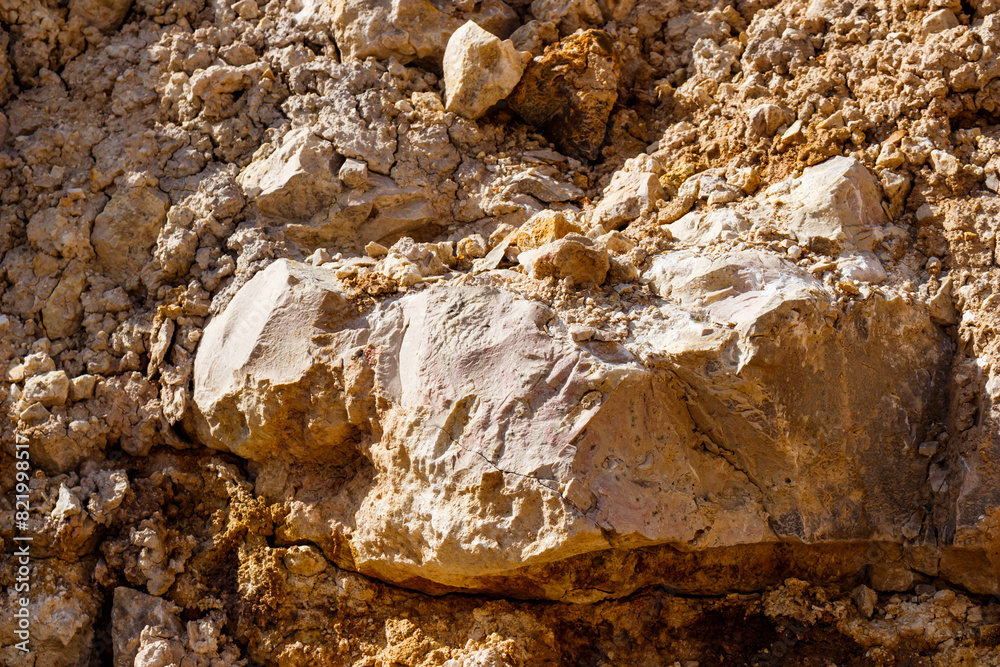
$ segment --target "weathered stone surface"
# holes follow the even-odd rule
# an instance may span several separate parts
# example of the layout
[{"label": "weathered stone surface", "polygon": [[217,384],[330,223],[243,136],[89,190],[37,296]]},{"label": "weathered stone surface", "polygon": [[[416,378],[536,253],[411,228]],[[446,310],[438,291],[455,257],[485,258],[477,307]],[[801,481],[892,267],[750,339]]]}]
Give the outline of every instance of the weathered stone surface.
[{"label": "weathered stone surface", "polygon": [[551,242],[558,240],[571,233],[580,233],[581,229],[576,224],[569,222],[562,212],[549,210],[545,210],[533,216],[519,228],[513,241],[521,251],[533,250]]},{"label": "weathered stone surface", "polygon": [[470,20],[452,34],[445,52],[443,63],[447,111],[457,113],[469,119],[476,119],[483,115],[489,108],[507,96],[517,84],[527,63],[531,58],[530,54],[518,52],[510,40],[502,41]]},{"label": "weathered stone surface", "polygon": [[[949,357],[949,346],[925,314],[900,300],[872,299],[843,314],[813,276],[767,253],[752,251],[707,257],[684,251],[657,258],[645,278],[662,299],[655,315],[637,320],[620,350],[609,360],[577,345],[579,327],[569,329],[552,310],[504,291],[478,287],[441,287],[402,297],[369,314],[370,333],[356,333],[325,353],[329,377],[340,377],[338,359],[363,341],[365,365],[373,370],[375,439],[358,438],[359,450],[374,467],[321,506],[340,513],[335,524],[318,523],[296,510],[281,530],[287,539],[314,541],[333,559],[385,580],[429,590],[464,589],[587,599],[595,593],[571,592],[575,575],[552,577],[554,563],[587,562],[610,548],[725,549],[756,545],[765,561],[772,546],[786,541],[815,545],[862,541],[897,544],[914,508],[925,501],[926,460],[916,452],[924,430],[942,407],[938,388]],[[309,461],[332,444],[344,466],[352,459],[340,434],[311,430],[312,419],[331,410],[314,401],[311,410],[286,414],[285,433],[297,433],[289,452],[295,460]],[[606,561],[588,580],[621,592],[655,581],[702,592],[726,588],[704,580],[652,575],[631,579]],[[224,409],[246,415],[282,413],[277,395],[247,389]],[[317,305],[311,306],[310,327],[283,328],[288,347],[320,350]],[[237,339],[220,342],[210,334],[199,353],[222,359]],[[320,365],[296,365],[311,387],[325,386]],[[280,351],[258,345],[254,363],[264,368]],[[251,458],[266,460],[275,453],[261,438]],[[204,413],[208,394],[197,386],[205,372],[196,372],[196,399]],[[856,566],[854,556],[844,558],[828,575]],[[241,293],[222,317],[235,323]],[[591,249],[570,237],[539,249],[576,245]],[[904,390],[895,383],[900,374],[910,379]],[[480,511],[467,512],[472,497]]]},{"label": "weathered stone surface", "polygon": [[83,316],[83,309],[80,298],[87,284],[86,274],[83,263],[73,259],[66,268],[62,275],[58,284],[48,298],[42,310],[42,322],[49,337],[55,339],[66,337],[75,333],[80,327]]},{"label": "weathered stone surface", "polygon": [[730,208],[722,208],[708,211],[693,211],[686,214],[670,225],[671,234],[678,240],[688,244],[699,246],[705,246],[736,238],[740,232],[747,231],[753,224],[739,212]]},{"label": "weathered stone surface", "polygon": [[836,255],[841,249],[854,248],[871,252],[882,237],[881,226],[887,222],[882,206],[882,191],[877,181],[865,167],[855,159],[838,156],[806,169],[800,178],[782,184],[775,201],[779,211],[787,215],[787,228],[800,243],[808,245],[816,251]]},{"label": "weathered stone surface", "polygon": [[97,28],[103,32],[109,33],[118,29],[124,20],[133,0],[72,0],[69,4],[70,18],[78,17],[88,24]]},{"label": "weathered stone surface", "polygon": [[573,237],[563,238],[543,245],[536,249],[521,253],[517,258],[533,278],[538,279],[555,278],[559,280],[568,279],[578,286],[589,284],[599,286],[604,283],[610,266],[608,254],[602,249],[593,246],[589,239],[578,235]]},{"label": "weathered stone surface", "polygon": [[642,215],[650,212],[659,200],[664,199],[665,194],[656,174],[645,172],[617,172],[604,192],[603,197],[591,214],[591,219],[608,230],[616,229]]},{"label": "weathered stone surface", "polygon": [[140,270],[149,261],[160,230],[165,222],[168,203],[167,199],[144,174],[131,175],[118,190],[95,220],[90,240],[105,273],[129,290],[138,288]]},{"label": "weathered stone surface", "polygon": [[51,407],[64,404],[67,400],[69,389],[69,379],[64,371],[58,370],[34,376],[26,381],[22,396],[22,400],[25,405],[37,402],[46,407]]},{"label": "weathered stone surface", "polygon": [[162,632],[168,632],[179,638],[183,633],[179,615],[180,607],[162,598],[145,594],[130,588],[118,587],[114,592],[111,623],[112,622],[114,642],[113,649],[114,667],[132,667],[136,662],[136,657],[140,649],[142,632],[148,627],[160,628]]},{"label": "weathered stone surface", "polygon": [[588,30],[574,34],[547,48],[544,53],[529,63],[520,82],[508,99],[510,106],[525,120],[536,127],[566,153],[573,156],[593,160],[597,158],[606,133],[606,125],[617,96],[619,68],[610,36],[602,30]]},{"label": "weathered stone surface", "polygon": [[382,61],[393,57],[403,63],[419,61],[440,65],[450,36],[466,21],[471,20],[486,30],[504,39],[517,27],[517,16],[509,6],[500,0],[487,0],[474,7],[469,3],[463,3],[468,9],[456,11],[455,3],[433,0],[336,0],[333,7],[334,13],[333,29],[337,44],[345,58],[365,59],[372,56]]},{"label": "weathered stone surface", "polygon": [[240,174],[239,181],[247,195],[265,213],[278,217],[293,220],[306,220],[330,205],[336,193],[336,177],[339,157],[330,143],[316,136],[307,128],[300,128],[285,135],[280,145],[265,159],[253,162]]},{"label": "weathered stone surface", "polygon": [[531,4],[532,15],[538,20],[557,24],[561,35],[569,35],[581,29],[602,24],[606,20],[603,16],[598,0],[534,0]]},{"label": "weathered stone surface", "polygon": [[[281,259],[257,275],[238,293],[222,315],[213,319],[202,338],[194,368],[195,387],[194,400],[199,411],[193,427],[206,444],[257,461],[288,455],[305,460],[322,461],[336,460],[344,455],[345,442],[357,431],[343,389],[343,377],[331,372],[332,365],[342,364],[336,345],[344,349],[362,343],[368,331],[356,322],[357,312],[340,289],[333,272]],[[326,334],[335,351],[324,353],[313,346],[312,337]],[[272,447],[279,441],[285,444],[283,454]]]}]

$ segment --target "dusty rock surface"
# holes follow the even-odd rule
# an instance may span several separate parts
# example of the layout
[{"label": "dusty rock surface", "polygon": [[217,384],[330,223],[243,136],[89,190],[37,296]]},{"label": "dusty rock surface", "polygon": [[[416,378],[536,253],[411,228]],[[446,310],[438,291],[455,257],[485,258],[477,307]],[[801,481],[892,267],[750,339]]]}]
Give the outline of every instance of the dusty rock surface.
[{"label": "dusty rock surface", "polygon": [[154,666],[907,665],[1000,665],[1000,125],[999,8],[995,2],[772,0],[250,0],[228,1],[0,0],[0,619],[0,666]]}]

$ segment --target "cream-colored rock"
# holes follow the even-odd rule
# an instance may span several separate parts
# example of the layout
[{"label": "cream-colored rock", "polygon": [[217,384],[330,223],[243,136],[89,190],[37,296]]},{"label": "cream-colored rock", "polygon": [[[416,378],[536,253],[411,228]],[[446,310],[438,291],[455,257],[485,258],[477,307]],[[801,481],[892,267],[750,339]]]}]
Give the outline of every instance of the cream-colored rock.
[{"label": "cream-colored rock", "polygon": [[289,132],[282,140],[279,147],[265,159],[253,162],[242,171],[238,180],[249,198],[266,214],[291,220],[306,220],[332,203],[336,192],[335,180],[337,155],[331,143],[314,135],[308,128],[302,128]]},{"label": "cream-colored rock", "polygon": [[97,376],[89,374],[84,374],[70,380],[68,400],[72,402],[89,399],[94,396],[94,389],[96,384]]},{"label": "cream-colored rock", "polygon": [[928,14],[921,23],[921,30],[924,35],[930,35],[954,28],[961,25],[951,8],[942,8]]},{"label": "cream-colored rock", "polygon": [[37,402],[46,407],[51,407],[64,404],[67,400],[70,383],[65,371],[59,370],[36,375],[26,381],[23,389],[22,400],[25,406]]},{"label": "cream-colored rock", "polygon": [[733,208],[728,207],[704,211],[691,211],[669,226],[671,234],[679,241],[696,246],[706,246],[737,238],[740,233],[749,230],[753,223],[743,216],[740,212]]},{"label": "cream-colored rock", "polygon": [[312,545],[296,545],[289,548],[283,558],[283,562],[288,571],[301,576],[314,576],[327,568],[327,562],[321,551]]},{"label": "cream-colored rock", "polygon": [[364,59],[371,56],[381,60],[393,57],[404,63],[420,59],[440,62],[450,35],[461,26],[462,21],[440,9],[428,0],[335,0],[334,5],[334,16],[333,29],[337,44],[345,58]]},{"label": "cream-colored rock", "polygon": [[531,4],[532,15],[541,21],[557,23],[559,29],[559,33],[564,36],[569,35],[580,29],[601,24],[604,20],[598,0],[534,0]]},{"label": "cream-colored rock", "polygon": [[366,163],[355,159],[347,159],[340,168],[338,174],[340,178],[346,186],[353,188],[366,188],[368,179],[368,168]]},{"label": "cream-colored rock", "polygon": [[104,272],[129,291],[138,288],[140,271],[152,256],[152,250],[166,218],[168,199],[144,174],[133,174],[119,188],[100,214],[96,217],[91,235],[91,242]]},{"label": "cream-colored rock", "polygon": [[[212,447],[232,452],[247,459],[262,461],[278,456],[291,456],[307,460],[335,461],[344,456],[345,442],[357,431],[347,412],[342,382],[333,367],[344,364],[338,360],[340,352],[364,343],[367,330],[336,280],[333,271],[279,259],[246,284],[223,312],[206,326],[194,364],[194,401],[197,408],[196,429],[202,441]],[[327,346],[315,347],[312,336],[327,335]],[[283,442],[282,452],[275,449],[275,442]]]},{"label": "cream-colored rock", "polygon": [[664,192],[655,174],[647,172],[625,172],[621,171],[616,173],[611,182],[605,189],[603,197],[591,213],[591,221],[602,225],[606,230],[616,229],[653,209],[659,200],[664,198]]},{"label": "cream-colored rock", "polygon": [[882,238],[882,227],[887,221],[882,205],[882,189],[869,171],[859,162],[853,158],[838,156],[806,169],[801,177],[788,183],[787,194],[783,193],[775,200],[780,213],[787,216],[785,224],[799,243],[807,245],[815,251],[835,255],[842,249],[854,247],[871,253]]},{"label": "cream-colored rock", "polygon": [[443,61],[447,110],[474,120],[483,115],[488,109],[508,95],[518,83],[531,54],[519,52],[510,40],[502,41],[470,20],[454,32],[449,39]]},{"label": "cream-colored rock", "polygon": [[89,495],[86,511],[94,521],[101,524],[109,523],[113,512],[124,502],[130,490],[129,480],[127,474],[124,470],[99,471],[92,478],[97,487],[96,492]]},{"label": "cream-colored rock", "polygon": [[[339,354],[364,341],[364,367],[372,371],[368,417],[378,427],[354,441],[375,470],[320,498],[307,480],[278,534],[318,545],[336,564],[349,543],[351,567],[385,580],[436,592],[450,588],[580,600],[604,594],[574,590],[571,562],[584,563],[609,549],[665,546],[658,558],[683,550],[799,543],[899,540],[895,518],[918,502],[927,465],[915,452],[923,412],[932,403],[949,354],[948,344],[924,313],[900,299],[861,302],[845,314],[816,278],[768,253],[751,251],[712,257],[684,251],[656,259],[644,278],[663,301],[634,322],[615,354],[603,359],[580,345],[608,345],[605,331],[565,324],[553,310],[508,292],[484,287],[438,286],[387,303],[367,315],[368,332],[322,354],[317,343],[342,326],[334,317],[320,326],[312,304],[307,326],[269,328],[283,346],[256,346],[255,364],[265,369],[296,349],[312,349],[311,358],[326,358],[326,369],[312,365],[313,407],[288,415],[282,437],[260,438],[252,457],[316,461],[315,453],[333,445],[343,465],[359,460],[337,433],[309,429],[320,414],[329,421],[337,392],[353,396],[359,390],[326,388],[324,377],[341,377]],[[259,414],[284,414],[282,394],[248,391],[225,407],[240,420]],[[657,573],[626,575],[608,563],[586,575],[601,590],[623,592],[663,578]],[[725,590],[719,582],[666,576],[672,586],[691,591]],[[216,321],[219,327],[236,328],[243,292]],[[263,281],[244,287],[260,303]],[[198,354],[221,359],[219,347],[206,345]],[[572,243],[592,249],[570,236],[541,249]],[[207,396],[199,385],[209,375],[198,371],[195,396]],[[844,424],[861,424],[863,430],[846,435]]]}]

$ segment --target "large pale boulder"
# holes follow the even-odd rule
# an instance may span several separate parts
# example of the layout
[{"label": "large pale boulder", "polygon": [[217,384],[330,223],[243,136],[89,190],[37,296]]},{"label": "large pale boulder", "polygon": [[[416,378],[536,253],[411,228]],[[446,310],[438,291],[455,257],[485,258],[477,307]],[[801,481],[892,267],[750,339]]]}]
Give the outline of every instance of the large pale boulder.
[{"label": "large pale boulder", "polygon": [[[281,259],[258,274],[244,286],[220,316],[214,318],[205,329],[194,364],[194,400],[198,410],[191,426],[204,444],[256,461],[289,455],[302,460],[327,461],[343,458],[347,440],[358,430],[350,419],[338,352],[361,343],[367,334],[363,321],[357,323],[357,311],[340,290],[333,272]],[[326,336],[325,345],[316,345],[315,337]]]},{"label": "large pale boulder", "polygon": [[[393,583],[433,592],[461,590],[557,599],[590,600],[658,583],[700,593],[751,589],[795,575],[843,581],[865,565],[868,545],[881,544],[905,564],[907,539],[919,532],[919,508],[927,502],[926,461],[917,450],[929,423],[939,417],[941,383],[951,348],[924,312],[900,299],[872,298],[845,312],[814,277],[768,253],[752,251],[709,257],[683,251],[656,258],[644,277],[659,300],[631,325],[622,343],[575,343],[569,325],[550,307],[494,287],[445,285],[391,299],[350,324],[331,282],[286,262],[277,263],[248,284],[207,330],[196,360],[195,401],[206,422],[205,441],[265,464],[257,481],[259,492],[289,509],[276,534],[283,542],[317,544],[334,563]],[[315,464],[340,466],[332,478]],[[352,412],[349,400],[368,401]],[[725,564],[726,574],[707,575]]]},{"label": "large pale boulder", "polygon": [[[771,536],[754,487],[723,460],[697,448],[697,436],[683,397],[669,378],[652,374],[636,363],[609,363],[575,344],[549,308],[504,291],[479,287],[435,288],[400,300],[379,316],[371,337],[383,435],[367,453],[378,471],[375,488],[358,507],[350,546],[355,564],[364,573],[423,587],[491,588],[491,576],[502,586],[550,598],[565,595],[565,584],[526,574],[520,582],[515,572],[620,544],[683,543],[701,539],[707,544],[757,541]],[[698,501],[706,494],[720,498],[718,506]]]},{"label": "large pale boulder", "polygon": [[531,55],[517,51],[510,40],[502,41],[470,20],[453,33],[448,42],[443,62],[447,111],[457,113],[469,119],[476,119],[483,115],[489,108],[507,96],[517,84]]},{"label": "large pale boulder", "polygon": [[917,453],[917,444],[942,407],[941,387],[950,357],[950,346],[925,312],[900,298],[873,297],[844,313],[811,275],[766,252],[746,251],[709,258],[685,251],[657,258],[645,276],[653,290],[685,308],[700,308],[707,317],[701,339],[680,334],[667,320],[637,333],[637,352],[650,364],[674,368],[695,400],[694,414],[698,427],[733,464],[751,476],[762,492],[771,528],[782,537],[812,543],[842,540],[900,541],[902,527],[927,499],[926,462]]}]

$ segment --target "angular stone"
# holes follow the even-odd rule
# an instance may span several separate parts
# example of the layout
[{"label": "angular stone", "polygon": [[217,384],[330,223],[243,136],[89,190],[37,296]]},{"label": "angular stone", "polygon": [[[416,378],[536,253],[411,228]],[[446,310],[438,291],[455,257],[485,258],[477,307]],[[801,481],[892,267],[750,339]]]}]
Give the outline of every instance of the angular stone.
[{"label": "angular stone", "polygon": [[130,177],[117,191],[100,214],[96,217],[91,235],[91,243],[105,273],[131,292],[138,287],[140,270],[152,258],[152,250],[165,221],[168,202],[167,197],[139,173]]},{"label": "angular stone", "polygon": [[69,4],[70,19],[80,17],[85,23],[97,28],[106,34],[116,31],[122,24],[132,4],[132,0],[71,0]]},{"label": "angular stone", "polygon": [[[290,456],[304,460],[325,461],[342,459],[347,440],[357,431],[349,419],[347,402],[342,393],[342,379],[328,367],[340,364],[337,350],[362,344],[368,332],[354,307],[342,291],[332,271],[280,259],[245,284],[223,313],[206,325],[195,360],[194,373],[196,415],[192,426],[205,444],[258,462],[277,456]],[[314,345],[313,336],[326,336],[324,345]],[[274,449],[277,442],[282,443],[282,450]]]},{"label": "angular stone", "polygon": [[443,12],[429,0],[335,0],[334,5],[334,17],[333,28],[336,42],[344,58],[364,59],[372,56],[382,61],[394,56],[403,64],[417,59],[439,60],[443,55],[449,36],[461,25],[461,21]]},{"label": "angular stone", "polygon": [[83,307],[80,298],[87,284],[87,279],[83,264],[77,260],[73,260],[67,266],[54,290],[48,297],[42,310],[42,322],[49,339],[56,339],[73,335],[80,327],[83,316]]},{"label": "angular stone", "polygon": [[853,158],[838,156],[806,169],[801,177],[790,182],[789,194],[780,196],[781,210],[788,211],[787,228],[800,244],[807,244],[815,251],[835,256],[841,249],[853,247],[869,252],[873,251],[881,237],[881,228],[887,221],[882,205],[882,191],[877,181],[862,163]]},{"label": "angular stone", "polygon": [[179,615],[181,610],[178,606],[162,598],[153,596],[125,587],[117,587],[114,592],[111,623],[112,627],[114,667],[132,667],[136,662],[136,656],[140,649],[140,638],[142,633],[148,626],[159,627],[176,637],[182,636],[183,632]]},{"label": "angular stone", "polygon": [[605,282],[610,265],[610,261],[606,251],[596,247],[585,237],[578,236],[570,238],[564,238],[544,245],[534,250],[520,253],[518,261],[527,268],[528,274],[537,279],[555,278],[559,280],[570,279],[574,285],[582,286],[589,284],[600,286]]},{"label": "angular stone", "polygon": [[619,67],[610,36],[602,30],[588,30],[570,36],[549,47],[527,66],[519,84],[508,98],[511,108],[526,121],[537,128],[562,151],[571,156],[592,160],[597,158],[605,136],[607,122],[617,97]]},{"label": "angular stone", "polygon": [[[844,314],[810,274],[766,253],[750,251],[727,254],[714,259],[683,251],[657,258],[645,277],[655,292],[680,302],[681,307],[702,306],[712,325],[699,340],[693,330],[667,325],[641,335],[639,354],[651,364],[680,362],[679,373],[698,400],[693,413],[700,429],[761,487],[772,529],[779,535],[807,541],[862,538],[874,541],[900,539],[896,521],[922,502],[926,466],[915,453],[926,423],[918,420],[941,409],[941,380],[951,356],[946,340],[923,312],[900,299],[869,298]],[[673,348],[691,359],[686,363],[668,352]],[[710,349],[715,362],[698,358]],[[730,342],[711,341],[717,335]]]},{"label": "angular stone", "polygon": [[729,207],[703,211],[693,211],[684,215],[669,227],[671,233],[676,240],[695,246],[707,246],[720,242],[734,239],[742,232],[749,230],[753,224],[735,209]]},{"label": "angular stone", "polygon": [[63,370],[58,370],[31,377],[26,381],[22,395],[22,401],[25,406],[36,402],[46,407],[52,407],[65,404],[68,396],[70,383],[66,374]]},{"label": "angular stone", "polygon": [[[416,61],[435,66],[440,65],[450,36],[466,21],[473,21],[485,30],[504,39],[519,25],[517,14],[503,0],[486,0],[465,11],[457,11],[454,3],[437,0],[336,0],[333,4],[333,30],[337,45],[344,59],[364,59],[371,57],[381,60],[396,59],[403,64]],[[474,3],[461,3],[469,7]]]},{"label": "angular stone", "polygon": [[507,178],[500,180],[498,184],[502,187],[501,194],[512,201],[516,201],[516,195],[529,195],[545,203],[573,201],[584,197],[584,191],[560,178],[557,170],[545,167],[533,167],[522,171],[518,172]]},{"label": "angular stone", "polygon": [[601,225],[607,230],[616,229],[646,213],[652,211],[658,200],[665,199],[665,193],[656,175],[648,172],[620,172],[615,173],[610,184],[605,189],[603,197],[591,214],[591,220]]},{"label": "angular stone", "polygon": [[563,212],[550,210],[544,210],[534,215],[519,228],[513,241],[521,251],[532,250],[562,238],[567,235],[573,233],[579,234],[581,230],[577,225],[568,221]]},{"label": "angular stone", "polygon": [[602,24],[605,20],[597,0],[534,0],[531,4],[532,15],[541,21],[558,24],[560,35],[569,35],[580,29],[590,26]]},{"label": "angular stone", "polygon": [[[278,530],[284,540],[317,544],[334,563],[398,584],[432,592],[460,590],[584,600],[662,582],[686,591],[717,592],[782,580],[790,557],[798,570],[842,581],[864,564],[866,543],[899,544],[899,520],[925,501],[926,461],[915,452],[941,406],[939,393],[951,349],[947,340],[921,311],[900,299],[869,298],[845,313],[812,275],[768,253],[753,251],[711,257],[684,251],[656,258],[644,278],[662,301],[632,325],[624,345],[607,344],[603,330],[588,336],[537,302],[494,288],[452,285],[434,287],[387,302],[349,330],[342,315],[319,320],[315,296],[299,314],[310,322],[233,337],[234,350],[254,347],[253,362],[224,362],[242,378],[282,363],[308,369],[296,392],[244,390],[243,399],[212,402],[205,365],[222,356],[213,328],[235,330],[249,300],[259,304],[266,280],[256,277],[210,326],[196,362],[195,393],[200,411],[249,425],[256,415],[284,414],[284,429],[260,434],[252,451],[231,450],[270,465],[262,467],[261,489],[276,484],[274,500],[294,496],[293,511]],[[368,461],[343,488],[296,475],[293,489],[282,491],[280,458],[298,463]],[[369,400],[352,441],[342,431],[309,429],[317,419],[346,421],[339,403],[360,395]],[[736,554],[748,569],[730,579],[697,574]],[[372,379],[351,387],[346,359],[365,359],[358,367]],[[590,247],[571,236],[541,248]],[[286,315],[302,297],[284,288]],[[276,321],[266,304],[257,320]],[[815,560],[818,553],[837,554],[831,561]],[[275,277],[290,269],[270,267]]]},{"label": "angular stone", "polygon": [[508,95],[518,83],[527,63],[531,58],[530,54],[518,52],[510,40],[502,41],[470,20],[453,33],[448,43],[443,62],[447,111],[455,113],[474,120],[483,115],[488,109]]},{"label": "angular stone", "polygon": [[283,138],[279,147],[265,159],[253,162],[244,169],[238,179],[248,197],[255,201],[262,212],[277,217],[292,220],[306,220],[331,204],[336,193],[336,177],[339,157],[330,143],[316,136],[307,128],[300,128],[290,132]]}]

